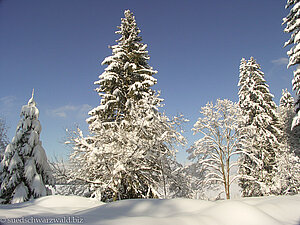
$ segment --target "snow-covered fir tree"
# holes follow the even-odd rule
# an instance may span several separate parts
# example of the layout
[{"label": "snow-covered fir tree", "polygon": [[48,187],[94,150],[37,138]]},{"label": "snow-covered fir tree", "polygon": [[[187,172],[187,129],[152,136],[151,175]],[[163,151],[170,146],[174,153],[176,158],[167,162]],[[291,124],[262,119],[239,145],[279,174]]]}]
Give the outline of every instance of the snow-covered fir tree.
[{"label": "snow-covered fir tree", "polygon": [[296,114],[294,108],[294,99],[289,92],[285,89],[286,90],[282,90],[282,95],[280,99],[280,104],[278,108],[278,112],[280,121],[279,120],[280,127],[282,131],[282,137],[281,135],[282,140],[281,142],[288,145],[290,149],[291,148],[296,149],[300,146],[291,147],[298,142],[293,139],[297,139],[298,138],[294,135],[298,129],[296,128],[292,130],[291,127],[293,118]]},{"label": "snow-covered fir tree", "polygon": [[7,136],[7,128],[5,123],[3,119],[0,118],[0,162],[2,161],[5,149],[9,142]]},{"label": "snow-covered fir tree", "polygon": [[282,131],[282,135],[280,141],[281,142],[280,151],[279,151],[276,159],[278,168],[278,173],[276,173],[275,179],[281,194],[292,194],[299,193],[300,189],[300,160],[299,155],[300,144],[299,140],[300,132],[300,127],[295,127],[293,130],[291,129],[292,121],[295,115],[294,106],[294,100],[290,93],[286,89],[282,91],[282,96],[280,100],[280,105],[278,109],[280,127]]},{"label": "snow-covered fir tree", "polygon": [[204,182],[211,185],[214,184],[219,184],[224,185],[224,192],[228,200],[230,197],[230,187],[236,176],[232,174],[232,168],[237,165],[237,161],[233,160],[233,156],[239,154],[238,145],[238,133],[240,113],[238,106],[234,103],[227,99],[223,100],[218,99],[215,105],[212,103],[207,103],[206,106],[201,108],[201,113],[202,115],[194,125],[194,134],[199,133],[203,135],[203,137],[196,141],[192,147],[186,151],[189,153],[189,159],[193,160],[200,173],[204,173]]},{"label": "snow-covered fir tree", "polygon": [[15,135],[10,144],[6,148],[3,159],[0,164],[1,180],[2,180],[0,194],[1,203],[7,204],[14,203],[18,203],[50,194],[50,191],[46,185],[53,185],[53,180],[52,173],[48,163],[45,151],[42,146],[42,142],[40,140],[41,126],[38,119],[39,115],[39,111],[37,108],[32,93],[32,96],[28,102],[28,104],[23,106],[21,112],[21,119],[17,127]]},{"label": "snow-covered fir tree", "polygon": [[116,45],[112,46],[112,56],[105,58],[102,64],[107,66],[104,72],[99,76],[99,80],[94,83],[100,86],[96,90],[101,97],[100,105],[89,112],[90,118],[87,119],[91,136],[84,137],[79,128],[69,142],[73,145],[73,152],[70,158],[75,168],[74,177],[91,184],[96,188],[93,195],[104,201],[133,198],[150,198],[164,196],[166,192],[167,183],[172,176],[172,168],[170,164],[175,154],[174,143],[184,143],[184,138],[176,128],[181,122],[182,118],[169,119],[165,114],[160,112],[162,98],[150,88],[158,81],[152,76],[157,73],[148,63],[149,57],[146,44],[143,44],[139,29],[131,12],[126,9],[125,16],[121,21],[121,25],[116,33],[121,35]]},{"label": "snow-covered fir tree", "polygon": [[240,138],[241,150],[244,151],[240,160],[239,172],[242,177],[240,180],[240,184],[243,196],[258,196],[271,194],[277,192],[276,187],[272,179],[277,171],[276,160],[276,152],[278,149],[280,144],[278,140],[280,136],[280,130],[278,127],[278,118],[276,110],[277,108],[273,100],[273,95],[271,94],[264,78],[264,73],[259,69],[261,69],[252,56],[247,62],[244,58],[241,61],[240,67],[239,90],[239,104],[243,117],[240,132],[241,136]]},{"label": "snow-covered fir tree", "polygon": [[284,30],[284,32],[289,33],[291,33],[291,36],[289,40],[285,42],[284,47],[288,46],[289,45],[293,45],[289,51],[288,50],[287,54],[289,57],[289,62],[287,67],[293,66],[295,65],[297,66],[293,73],[294,73],[294,77],[292,81],[293,86],[293,90],[295,91],[297,96],[296,107],[296,113],[297,113],[294,118],[292,125],[292,129],[300,124],[300,111],[299,113],[300,107],[300,65],[299,67],[300,59],[300,32],[299,34],[300,28],[300,1],[298,0],[287,0],[286,8],[290,8],[290,11],[288,15],[283,19],[283,24],[287,24]]},{"label": "snow-covered fir tree", "polygon": [[280,100],[280,105],[278,110],[280,119],[281,128],[283,132],[283,143],[288,145],[291,151],[295,153],[299,158],[300,156],[300,127],[294,127],[292,130],[292,125],[293,119],[296,115],[296,113],[294,109],[294,99],[290,93],[285,89],[286,90],[282,90],[282,96]]},{"label": "snow-covered fir tree", "polygon": [[[125,10],[125,18],[122,18],[121,25],[116,33],[122,35],[117,41],[118,45],[111,46],[112,52],[112,56],[105,58],[101,65],[107,65],[107,66],[104,72],[99,76],[99,80],[94,83],[100,85],[96,90],[101,97],[100,106],[89,112],[91,116],[87,121],[90,125],[92,131],[97,130],[99,120],[105,126],[114,126],[115,122],[119,122],[124,119],[131,107],[132,101],[137,100],[137,101],[145,97],[153,95],[151,87],[158,81],[152,76],[157,73],[148,63],[149,57],[147,49],[147,45],[142,43],[142,39],[139,35],[140,31],[135,21],[135,18],[129,10]],[[157,103],[162,100],[157,99]]]},{"label": "snow-covered fir tree", "polygon": [[294,103],[294,99],[290,93],[287,89],[283,89],[282,91],[282,95],[280,99],[280,105],[278,106],[286,108],[293,109]]}]

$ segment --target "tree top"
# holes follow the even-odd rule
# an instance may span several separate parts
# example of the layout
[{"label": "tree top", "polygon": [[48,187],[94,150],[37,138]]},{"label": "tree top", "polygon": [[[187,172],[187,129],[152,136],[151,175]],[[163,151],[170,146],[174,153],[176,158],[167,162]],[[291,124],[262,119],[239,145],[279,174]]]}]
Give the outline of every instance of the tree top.
[{"label": "tree top", "polygon": [[34,89],[33,87],[32,93],[32,97],[30,98],[28,102],[28,106],[36,106],[36,102],[34,100]]}]

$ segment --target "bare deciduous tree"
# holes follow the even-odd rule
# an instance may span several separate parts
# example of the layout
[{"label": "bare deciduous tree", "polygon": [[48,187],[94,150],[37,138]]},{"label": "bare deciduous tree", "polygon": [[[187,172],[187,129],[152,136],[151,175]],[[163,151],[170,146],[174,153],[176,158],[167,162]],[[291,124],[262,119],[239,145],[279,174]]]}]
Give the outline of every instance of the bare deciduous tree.
[{"label": "bare deciduous tree", "polygon": [[236,104],[227,99],[223,100],[218,99],[215,106],[213,103],[209,103],[204,107],[202,107],[200,112],[203,116],[195,123],[193,128],[194,134],[200,133],[204,136],[195,142],[193,146],[188,151],[189,155],[189,159],[191,159],[203,169],[205,178],[205,183],[212,184],[220,183],[224,185],[227,200],[230,198],[230,186],[237,176],[231,177],[231,169],[235,166],[237,166],[237,160],[233,160],[233,156],[240,153],[237,148],[238,140],[238,127],[239,109]]}]

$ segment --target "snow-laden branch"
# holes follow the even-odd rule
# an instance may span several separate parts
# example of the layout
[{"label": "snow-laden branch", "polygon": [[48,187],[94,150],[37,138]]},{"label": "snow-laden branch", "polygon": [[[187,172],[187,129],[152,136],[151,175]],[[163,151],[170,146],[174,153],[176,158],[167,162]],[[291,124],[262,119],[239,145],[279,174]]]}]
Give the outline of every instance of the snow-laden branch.
[{"label": "snow-laden branch", "polygon": [[190,158],[197,158],[196,163],[206,171],[206,183],[223,182],[227,199],[230,197],[229,189],[230,185],[230,170],[235,164],[235,162],[231,160],[231,156],[242,153],[238,149],[238,133],[240,113],[238,105],[226,99],[224,100],[217,100],[216,104],[209,103],[204,107],[201,108],[202,117],[198,119],[193,128],[194,134],[200,133],[205,136],[195,142],[192,148],[187,151],[190,155]]}]

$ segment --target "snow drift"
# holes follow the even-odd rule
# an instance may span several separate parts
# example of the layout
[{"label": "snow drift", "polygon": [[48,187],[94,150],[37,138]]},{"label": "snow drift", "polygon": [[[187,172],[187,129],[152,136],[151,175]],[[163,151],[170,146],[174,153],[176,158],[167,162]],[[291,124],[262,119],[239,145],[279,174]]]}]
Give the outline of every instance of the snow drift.
[{"label": "snow drift", "polygon": [[[19,224],[27,218],[27,221],[35,219],[35,224],[40,224],[45,223],[45,219],[48,219],[48,223],[65,224],[69,223],[86,224],[117,225],[122,224],[137,225],[141,224],[146,225],[184,225],[249,225],[300,225],[300,195],[290,196],[278,196],[251,198],[246,198],[238,200],[208,201],[185,199],[174,199],[164,200],[154,199],[124,200],[111,203],[104,203],[91,199],[75,196],[48,196],[27,202],[10,205],[0,205],[0,216],[2,224],[8,224],[15,222],[19,219]],[[65,220],[69,218],[74,220]]]}]

